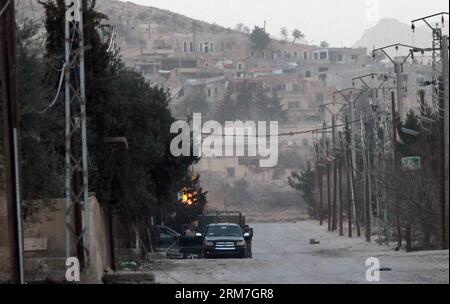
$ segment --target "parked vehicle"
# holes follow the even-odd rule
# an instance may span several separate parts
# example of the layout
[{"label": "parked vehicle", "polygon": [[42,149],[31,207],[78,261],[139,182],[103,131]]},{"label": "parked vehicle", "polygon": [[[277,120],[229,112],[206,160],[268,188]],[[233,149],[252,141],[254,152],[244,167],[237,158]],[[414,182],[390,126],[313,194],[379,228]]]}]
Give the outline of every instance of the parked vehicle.
[{"label": "parked vehicle", "polygon": [[249,257],[247,249],[247,244],[246,239],[250,239],[250,234],[247,232],[245,236],[243,230],[239,225],[230,223],[221,223],[217,224],[209,224],[207,227],[202,248],[202,255],[204,258],[217,257],[232,257],[245,258]]},{"label": "parked vehicle", "polygon": [[[166,252],[167,258],[192,258],[205,257],[205,245],[205,239],[209,239],[210,244],[214,241],[214,248],[209,249],[210,252],[215,251],[216,243],[219,251],[217,253],[225,251],[225,249],[220,249],[224,242],[232,241],[226,239],[228,236],[232,238],[236,249],[239,254],[233,254],[232,249],[228,249],[230,254],[206,254],[207,257],[215,255],[215,256],[252,258],[252,245],[253,229],[245,224],[245,217],[239,212],[211,211],[200,216],[198,221],[198,225],[186,227],[181,234],[166,226],[156,226],[156,234],[157,248]],[[216,241],[212,235],[207,235],[213,231],[209,229],[214,225],[226,225],[234,227],[229,229],[236,229],[235,236],[223,234],[223,235],[216,235]],[[244,242],[244,250],[242,250],[242,242]],[[233,248],[231,245],[229,248]]]}]

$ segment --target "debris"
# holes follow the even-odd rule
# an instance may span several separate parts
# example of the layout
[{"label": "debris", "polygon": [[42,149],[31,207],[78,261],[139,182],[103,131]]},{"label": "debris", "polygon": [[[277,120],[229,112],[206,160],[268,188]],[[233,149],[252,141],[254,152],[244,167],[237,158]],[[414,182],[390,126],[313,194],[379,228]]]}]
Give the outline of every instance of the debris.
[{"label": "debris", "polygon": [[310,239],[310,244],[314,245],[319,244],[320,244],[320,241],[319,241],[315,239]]}]

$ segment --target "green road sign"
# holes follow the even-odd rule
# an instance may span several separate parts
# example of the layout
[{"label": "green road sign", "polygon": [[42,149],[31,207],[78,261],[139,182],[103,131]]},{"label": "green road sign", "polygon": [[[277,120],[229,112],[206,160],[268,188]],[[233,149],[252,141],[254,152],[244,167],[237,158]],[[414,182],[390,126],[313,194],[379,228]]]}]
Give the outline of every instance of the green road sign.
[{"label": "green road sign", "polygon": [[413,157],[406,157],[401,159],[402,168],[406,170],[417,170],[421,169],[421,157],[417,156]]}]

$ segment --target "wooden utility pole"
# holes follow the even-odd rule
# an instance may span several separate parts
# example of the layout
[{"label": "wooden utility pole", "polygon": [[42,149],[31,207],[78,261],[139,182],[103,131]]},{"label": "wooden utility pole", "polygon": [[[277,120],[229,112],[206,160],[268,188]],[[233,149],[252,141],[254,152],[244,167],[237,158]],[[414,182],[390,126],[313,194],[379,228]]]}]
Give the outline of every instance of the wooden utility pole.
[{"label": "wooden utility pole", "polygon": [[443,88],[444,86],[443,94],[444,114],[443,121],[444,131],[443,129],[444,139],[444,167],[443,165],[444,172],[443,176],[445,180],[444,183],[444,194],[445,204],[446,208],[445,213],[444,229],[446,233],[444,241],[445,243],[444,249],[449,249],[449,225],[448,221],[449,195],[449,106],[449,56],[448,35],[443,35],[442,40],[442,52],[441,54],[443,66],[442,74],[443,78]]},{"label": "wooden utility pole", "polygon": [[320,224],[322,227],[323,223],[323,177],[322,170],[320,166],[319,165],[317,170],[318,178],[319,196],[319,216]]},{"label": "wooden utility pole", "polygon": [[328,212],[328,230],[331,231],[332,229],[331,214],[332,216],[331,197],[331,183],[330,179],[331,171],[330,165],[328,162],[326,167],[327,171],[327,194]]},{"label": "wooden utility pole", "polygon": [[444,79],[441,77],[439,77],[439,113],[438,117],[439,127],[439,137],[438,151],[439,189],[439,207],[438,211],[439,217],[438,221],[439,225],[439,237],[440,247],[443,251],[448,248],[447,240],[446,217],[446,197],[445,178],[446,174],[445,161],[445,115],[444,110],[447,105],[445,105],[445,90]]},{"label": "wooden utility pole", "polygon": [[352,218],[353,214],[352,210],[353,206],[353,197],[351,181],[350,163],[349,148],[350,136],[350,132],[347,117],[345,123],[346,124],[345,133],[345,142],[344,155],[346,171],[347,179],[347,206],[348,228],[348,235],[351,239],[352,235]]},{"label": "wooden utility pole", "polygon": [[[332,231],[338,230],[337,229],[337,177],[338,173],[337,172],[338,162],[337,158],[333,156],[333,196],[332,217]],[[336,148],[336,134],[335,130],[336,130],[335,116],[333,113],[332,118],[332,154],[335,152]]]},{"label": "wooden utility pole", "polygon": [[338,169],[338,176],[339,184],[338,182],[339,194],[339,215],[338,219],[339,225],[339,235],[342,236],[344,235],[343,226],[343,185],[342,180],[343,176],[342,171],[343,159],[342,155],[343,151],[343,147],[342,140],[343,140],[341,131],[340,133],[339,131],[340,147],[341,154],[340,154],[338,162],[339,162]]},{"label": "wooden utility pole", "polygon": [[321,161],[320,157],[319,156],[319,147],[320,143],[317,143],[315,147],[315,151],[316,157],[315,156],[316,164],[316,174],[317,186],[319,194],[319,201],[316,212],[317,211],[316,215],[318,220],[320,221],[320,225],[323,225],[323,179],[320,161]]},{"label": "wooden utility pole", "polygon": [[5,192],[5,200],[0,201],[1,204],[6,204],[6,208],[0,207],[0,210],[5,210],[6,214],[0,214],[0,230],[3,230],[4,234],[0,236],[0,250],[6,252],[0,263],[0,268],[4,267],[9,274],[9,280],[13,283],[24,283],[23,270],[23,239],[20,188],[20,167],[18,131],[19,127],[19,118],[17,101],[18,97],[16,60],[16,46],[15,13],[14,1],[10,0],[0,0],[0,110],[2,129],[1,139],[3,140],[2,159],[0,163],[3,163],[4,174],[1,178],[0,192]]},{"label": "wooden utility pole", "polygon": [[[398,153],[397,148],[398,150],[397,137],[397,118],[395,104],[395,93],[391,91],[391,104],[392,126],[392,144],[393,158],[394,180],[398,179],[397,178],[398,164]],[[402,248],[402,236],[401,231],[400,212],[397,192],[395,195],[395,200],[394,204],[395,208],[395,213],[397,229],[397,234],[398,248]]]}]

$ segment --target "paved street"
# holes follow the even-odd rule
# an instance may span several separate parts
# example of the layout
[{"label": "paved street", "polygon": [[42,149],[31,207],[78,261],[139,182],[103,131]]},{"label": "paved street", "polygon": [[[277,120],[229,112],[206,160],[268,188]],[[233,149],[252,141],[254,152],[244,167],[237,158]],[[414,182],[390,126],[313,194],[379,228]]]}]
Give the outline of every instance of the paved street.
[{"label": "paved street", "polygon": [[[152,262],[145,268],[154,272],[157,283],[308,283],[366,283],[365,276],[366,271],[365,260],[369,257],[378,257],[382,268],[390,268],[392,271],[381,272],[381,283],[449,283],[449,255],[447,251],[408,253],[390,251],[386,247],[373,244],[368,244],[360,238],[337,237],[336,233],[328,233],[325,226],[321,227],[315,221],[303,221],[295,223],[266,223],[253,225],[255,233],[254,241],[253,260],[164,260]],[[309,245],[310,238],[321,240],[319,245]]]}]

